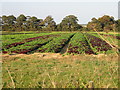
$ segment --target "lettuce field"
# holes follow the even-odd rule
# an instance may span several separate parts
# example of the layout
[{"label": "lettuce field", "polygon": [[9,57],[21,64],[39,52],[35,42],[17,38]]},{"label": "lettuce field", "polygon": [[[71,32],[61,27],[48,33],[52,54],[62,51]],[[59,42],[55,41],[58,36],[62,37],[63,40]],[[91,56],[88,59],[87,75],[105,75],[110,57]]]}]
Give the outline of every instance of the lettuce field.
[{"label": "lettuce field", "polygon": [[[67,43],[68,45],[66,52],[68,54],[98,54],[102,53],[106,54],[109,53],[113,53],[112,47],[105,41],[101,39],[99,35],[95,34],[86,33],[82,33],[78,32],[79,33],[42,33],[36,34],[18,35],[3,35],[2,40],[3,38],[2,47],[2,53],[4,54],[8,53],[9,54],[11,53],[26,54],[37,52],[42,53],[47,52],[47,53],[51,52],[53,53],[57,53],[61,52],[62,49]],[[113,39],[119,40],[120,36],[117,36],[115,37],[112,35],[105,35],[103,36],[113,37]],[[114,46],[116,45],[111,45]]]}]

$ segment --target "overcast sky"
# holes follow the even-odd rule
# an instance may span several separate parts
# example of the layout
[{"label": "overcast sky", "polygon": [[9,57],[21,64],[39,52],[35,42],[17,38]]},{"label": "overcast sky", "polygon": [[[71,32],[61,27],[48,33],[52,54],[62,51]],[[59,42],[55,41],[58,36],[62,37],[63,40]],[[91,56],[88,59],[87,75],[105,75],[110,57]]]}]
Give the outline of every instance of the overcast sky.
[{"label": "overcast sky", "polygon": [[115,17],[115,19],[118,19],[118,0],[88,0],[90,1],[86,0],[83,2],[80,0],[79,1],[78,3],[78,0],[60,0],[44,0],[44,3],[43,0],[26,0],[26,2],[24,2],[25,0],[5,0],[1,2],[0,3],[2,11],[0,13],[3,15],[13,15],[17,17],[18,16],[21,14],[23,14],[27,16],[35,16],[39,18],[44,19],[46,16],[51,15],[54,19],[57,22],[55,23],[60,23],[63,18],[68,15],[74,15],[78,17],[80,25],[81,24],[85,24],[91,20],[91,18],[96,17],[96,18],[100,17],[104,15],[109,15]]}]

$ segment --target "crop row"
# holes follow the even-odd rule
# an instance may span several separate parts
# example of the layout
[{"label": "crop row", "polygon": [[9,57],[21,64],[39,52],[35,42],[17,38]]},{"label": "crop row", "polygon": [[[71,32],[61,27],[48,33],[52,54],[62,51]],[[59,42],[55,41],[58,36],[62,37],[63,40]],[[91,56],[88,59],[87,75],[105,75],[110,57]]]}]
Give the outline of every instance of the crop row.
[{"label": "crop row", "polygon": [[105,41],[95,36],[88,34],[84,34],[84,35],[86,38],[89,44],[95,53],[106,53],[112,51],[112,47]]},{"label": "crop row", "polygon": [[91,34],[94,36],[102,39],[107,41],[108,43],[109,41],[109,45],[110,44],[114,47],[115,47],[118,46],[116,47],[120,46],[120,43],[117,43],[120,41],[118,39],[108,36],[102,36],[104,35],[101,36],[97,34]]},{"label": "crop row", "polygon": [[3,49],[2,47],[3,51],[5,49],[7,49],[18,46],[18,45],[22,45],[28,42],[29,42],[39,39],[45,39],[51,37],[58,36],[60,35],[54,35],[50,34],[52,35],[47,35],[41,36],[30,38],[24,39],[23,41],[10,44],[5,46],[3,44]]},{"label": "crop row", "polygon": [[75,37],[71,37],[73,38],[70,40],[67,53],[72,54],[70,53],[79,54],[85,53],[88,54],[94,54],[93,50],[90,48],[90,46],[85,38],[82,33],[77,33],[73,36]]},{"label": "crop row", "polygon": [[3,47],[13,43],[20,42],[28,38],[38,37],[39,36],[48,35],[52,33],[40,33],[38,34],[23,34],[9,35],[2,35],[2,43]]},{"label": "crop row", "polygon": [[[43,45],[44,45],[54,38],[54,37],[58,37],[61,35],[49,35],[45,36],[39,36],[42,38],[38,38],[38,37],[26,39],[26,40],[29,40],[23,44],[21,45],[19,45],[9,48],[3,50],[3,53],[14,53],[25,54],[35,50]],[[33,41],[28,41],[30,40],[31,40]]]},{"label": "crop row", "polygon": [[101,34],[99,35],[107,36],[120,40],[120,36],[109,35],[105,34]]},{"label": "crop row", "polygon": [[70,33],[68,34],[60,35],[62,36],[58,37],[54,38],[54,39],[45,45],[40,48],[39,47],[37,51],[40,52],[50,52],[57,53],[61,51],[61,50],[70,39],[74,34],[72,33],[73,34]]},{"label": "crop row", "polygon": [[41,40],[43,39],[39,39],[31,42],[28,42],[22,45],[18,45],[18,46],[7,49],[2,52],[5,53],[13,53],[26,54],[29,52],[34,50],[39,47],[45,44],[50,40],[52,39]]}]

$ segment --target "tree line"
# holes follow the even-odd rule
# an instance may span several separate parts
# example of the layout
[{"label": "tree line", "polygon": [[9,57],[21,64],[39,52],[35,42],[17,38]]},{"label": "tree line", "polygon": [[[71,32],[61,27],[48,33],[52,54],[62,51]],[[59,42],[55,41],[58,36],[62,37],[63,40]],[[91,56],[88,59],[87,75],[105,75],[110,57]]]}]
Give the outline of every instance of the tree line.
[{"label": "tree line", "polygon": [[34,16],[30,17],[32,16],[26,16],[22,14],[17,17],[16,17],[12,15],[6,16],[7,15],[0,16],[0,24],[1,22],[0,26],[2,26],[2,31],[95,31],[93,30],[99,31],[103,31],[107,32],[112,31],[120,31],[120,19],[116,20],[111,16],[105,15],[97,19],[96,18],[92,18],[90,22],[89,21],[86,27],[81,26],[83,25],[78,24],[78,19],[77,17],[73,15],[69,15],[64,18],[63,19],[59,24],[56,24],[56,23],[53,18],[52,16],[48,16],[44,19],[40,19]]},{"label": "tree line", "polygon": [[115,21],[114,17],[106,15],[103,16],[97,19],[96,18],[92,18],[91,21],[92,22],[88,22],[87,27],[87,29],[95,31],[103,31],[107,32],[112,31],[120,31],[120,19],[116,20]]}]

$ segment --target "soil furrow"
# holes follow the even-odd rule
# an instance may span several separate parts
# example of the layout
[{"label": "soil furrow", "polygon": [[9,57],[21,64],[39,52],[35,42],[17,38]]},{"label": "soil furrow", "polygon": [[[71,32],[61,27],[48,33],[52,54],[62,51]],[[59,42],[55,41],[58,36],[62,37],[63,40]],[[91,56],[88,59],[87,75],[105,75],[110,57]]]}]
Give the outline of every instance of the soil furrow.
[{"label": "soil furrow", "polygon": [[61,50],[60,53],[61,54],[62,54],[66,53],[68,49],[69,43],[71,39],[75,34],[73,34],[68,40]]}]

